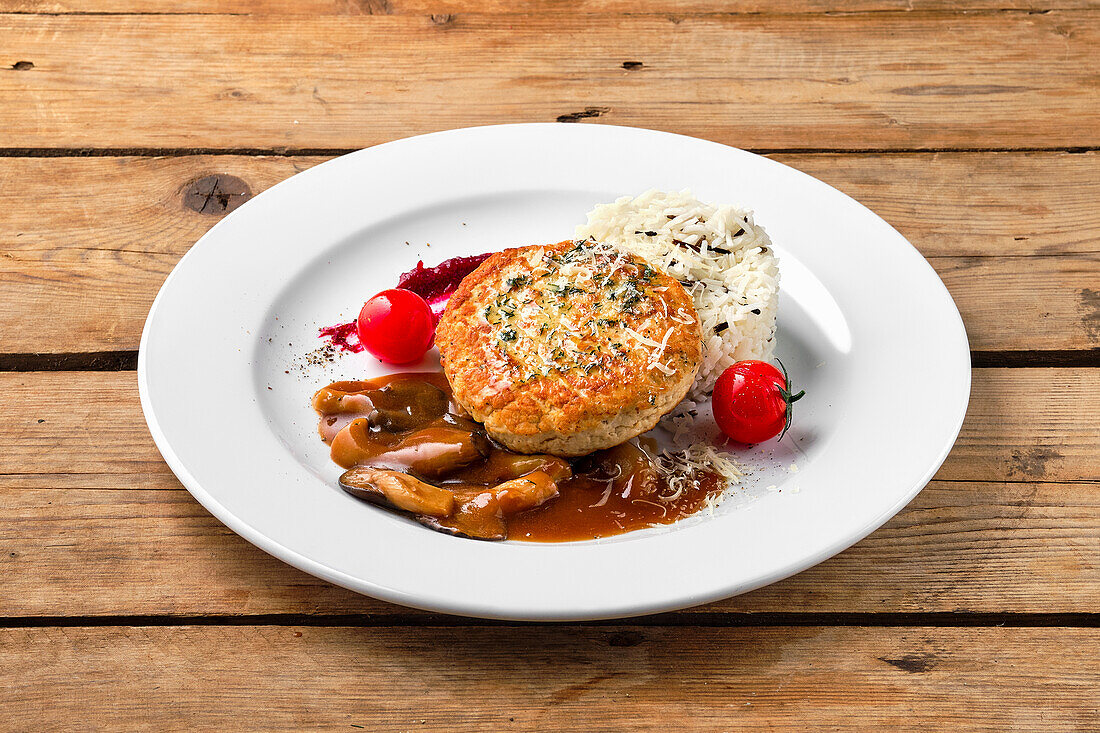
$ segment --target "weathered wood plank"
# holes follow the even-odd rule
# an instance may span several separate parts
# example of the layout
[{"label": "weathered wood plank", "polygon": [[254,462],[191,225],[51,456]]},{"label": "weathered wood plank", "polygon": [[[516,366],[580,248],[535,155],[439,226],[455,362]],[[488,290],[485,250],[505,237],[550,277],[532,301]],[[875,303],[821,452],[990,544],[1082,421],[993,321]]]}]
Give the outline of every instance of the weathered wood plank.
[{"label": "weathered wood plank", "polygon": [[[0,330],[4,335],[0,345],[5,353],[61,353],[136,349],[149,307],[168,273],[178,260],[177,255],[135,250],[102,250],[93,246],[52,249],[46,252],[14,251],[0,252],[0,304]],[[930,260],[958,305],[973,350],[1065,350],[1098,348],[1100,339],[1100,254],[1015,258],[995,256],[989,258],[935,257]]]},{"label": "weathered wood plank", "polygon": [[[894,154],[772,154],[767,156],[825,181],[864,203],[910,238],[927,257],[1086,254],[1100,252],[1100,212],[1094,204],[1100,197],[1100,152],[973,153]],[[182,203],[189,182],[211,175],[223,174],[242,179],[254,194],[329,158],[316,156],[192,155],[173,157],[0,158],[0,250],[40,251],[64,247],[83,247],[181,256],[219,217],[199,214]],[[34,200],[34,207],[17,205]]]},{"label": "weathered wood plank", "polygon": [[[1095,153],[959,153],[899,155],[778,155],[773,157],[833,184],[882,214],[932,260],[959,304],[974,349],[1074,349],[1095,347],[1100,341],[1100,303],[1098,289],[1100,238],[1100,157]],[[255,193],[324,159],[311,157],[186,156],[177,158],[0,158],[0,350],[7,352],[62,352],[135,349],[151,299],[176,261],[219,217],[185,207],[182,195],[190,182],[215,173],[239,177]]]},{"label": "weathered wood plank", "polygon": [[934,258],[1085,254],[1100,253],[1100,211],[1095,203],[1100,197],[1100,152],[1078,153],[957,153],[862,155],[852,154],[772,155],[768,156],[816,177],[852,196],[884,218],[915,244],[925,256]]},{"label": "weathered wood plank", "polygon": [[1048,257],[1000,258],[935,257],[930,260],[960,309],[972,350],[1085,349],[1100,349],[1100,253]]},{"label": "weathered wood plank", "polygon": [[[156,16],[2,16],[0,46],[14,67],[0,71],[0,145],[7,147],[357,148],[411,134],[478,124],[598,116],[599,121],[671,130],[750,148],[826,149],[1097,146],[1100,142],[1100,105],[1095,90],[1100,23],[1095,11],[1035,13],[874,13],[845,16],[528,14],[504,21],[497,15],[300,17]],[[627,61],[643,63],[639,70],[623,69]]]},{"label": "weathered wood plank", "polygon": [[[159,459],[140,416],[133,373],[55,374],[0,374],[0,405],[7,418],[0,426],[0,512],[6,519],[0,537],[0,616],[151,614],[404,613],[395,607],[355,595],[295,571],[236,537],[189,497]],[[886,526],[840,556],[777,585],[697,611],[903,612],[964,610],[988,612],[1087,612],[1100,606],[1100,467],[1095,447],[1100,441],[1096,420],[1100,382],[1097,370],[976,370],[974,404],[958,446],[932,485]]]},{"label": "weathered wood plank", "polygon": [[[139,405],[134,372],[38,373],[0,373],[0,404],[6,419],[0,423],[0,487],[22,474],[39,474],[47,478],[59,471],[58,457],[65,457],[64,473],[90,475],[88,480],[109,482],[87,484],[88,488],[165,488],[162,478],[170,476],[149,436]],[[1055,368],[1047,369],[975,369],[970,406],[959,439],[936,478],[953,481],[1100,481],[1100,420],[1100,370],[1085,368]]]},{"label": "weathered wood plank", "polygon": [[968,481],[1003,480],[1095,481],[1100,480],[1100,398],[1100,369],[976,369],[969,408],[961,434],[937,478]]},{"label": "weathered wood plank", "polygon": [[[80,475],[67,475],[43,488],[0,488],[0,507],[8,527],[0,536],[0,608],[3,616],[196,615],[415,613],[341,589],[293,569],[233,535],[182,490],[86,489]],[[1100,484],[978,483],[934,482],[901,514],[877,532],[841,555],[787,580],[740,597],[690,610],[694,612],[802,613],[930,612],[1047,613],[1093,612],[1100,604]]]},{"label": "weathered wood plank", "polygon": [[0,629],[0,713],[14,730],[165,729],[303,730],[323,727],[380,731],[553,730],[557,731],[791,729],[868,730],[895,728],[910,731],[1094,730],[1099,723],[1096,692],[1100,679],[1100,632],[1096,629],[1010,628],[653,628],[625,627],[369,628],[259,627],[155,627]]},{"label": "weathered wood plank", "polygon": [[[100,13],[282,15],[387,15],[493,14],[519,15],[534,13],[637,13],[641,6],[629,0],[580,0],[566,4],[556,0],[523,0],[516,2],[501,0],[180,0],[170,3],[160,0],[1,0],[0,13]],[[785,0],[778,2],[763,0],[663,0],[646,4],[643,12],[685,14],[714,13],[748,13],[773,15],[803,13],[909,11],[1040,11],[1098,8],[1095,0],[876,0]]]}]

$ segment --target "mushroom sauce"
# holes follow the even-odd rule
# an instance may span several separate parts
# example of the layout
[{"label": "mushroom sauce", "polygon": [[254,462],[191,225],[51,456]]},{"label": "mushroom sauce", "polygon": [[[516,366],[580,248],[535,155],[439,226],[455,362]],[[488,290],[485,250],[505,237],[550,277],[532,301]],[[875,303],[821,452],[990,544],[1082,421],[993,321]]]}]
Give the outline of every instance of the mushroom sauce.
[{"label": "mushroom sauce", "polygon": [[317,391],[312,404],[320,415],[319,434],[331,448],[331,459],[346,470],[339,483],[349,494],[409,516],[436,530],[477,539],[549,542],[588,540],[659,524],[668,524],[698,512],[710,497],[724,491],[726,481],[713,472],[697,471],[671,489],[666,475],[652,460],[657,445],[646,438],[568,461],[551,455],[524,455],[502,448],[453,400],[448,382],[442,373],[397,373],[367,381],[339,381]]}]

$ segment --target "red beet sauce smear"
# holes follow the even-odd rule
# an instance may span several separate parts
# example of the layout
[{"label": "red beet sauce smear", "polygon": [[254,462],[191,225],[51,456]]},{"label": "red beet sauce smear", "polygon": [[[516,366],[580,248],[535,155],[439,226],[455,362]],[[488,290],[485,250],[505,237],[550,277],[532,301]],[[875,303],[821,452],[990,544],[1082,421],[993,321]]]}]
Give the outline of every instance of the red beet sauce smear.
[{"label": "red beet sauce smear", "polygon": [[[464,278],[489,257],[491,252],[472,256],[451,258],[433,267],[424,267],[423,261],[419,261],[414,269],[401,274],[398,279],[397,287],[417,293],[426,301],[431,309],[434,318],[437,323],[449,298]],[[359,340],[356,321],[319,328],[319,338],[327,339],[336,350],[355,353],[363,351],[364,347]]]},{"label": "red beet sauce smear", "polygon": [[319,329],[319,337],[328,339],[337,350],[355,353],[363,351],[364,347],[359,340],[356,320],[348,323],[339,324]]},{"label": "red beet sauce smear", "polygon": [[445,307],[447,301],[464,278],[489,257],[491,252],[472,256],[451,258],[433,267],[424,267],[423,261],[419,261],[414,269],[399,275],[398,287],[417,293],[428,303],[437,322]]}]

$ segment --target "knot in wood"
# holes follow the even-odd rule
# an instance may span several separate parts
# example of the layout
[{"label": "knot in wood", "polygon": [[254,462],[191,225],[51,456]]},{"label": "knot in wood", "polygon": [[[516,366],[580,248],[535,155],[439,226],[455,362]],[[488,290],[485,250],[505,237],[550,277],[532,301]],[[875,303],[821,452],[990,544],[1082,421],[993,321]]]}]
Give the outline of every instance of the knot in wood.
[{"label": "knot in wood", "polygon": [[588,107],[581,111],[561,115],[557,117],[557,121],[561,123],[574,123],[584,119],[594,118],[599,117],[610,112],[610,108],[604,107]]},{"label": "knot in wood", "polygon": [[251,197],[252,193],[247,183],[238,177],[225,174],[205,176],[192,181],[183,188],[183,207],[205,214],[220,215],[231,212]]}]

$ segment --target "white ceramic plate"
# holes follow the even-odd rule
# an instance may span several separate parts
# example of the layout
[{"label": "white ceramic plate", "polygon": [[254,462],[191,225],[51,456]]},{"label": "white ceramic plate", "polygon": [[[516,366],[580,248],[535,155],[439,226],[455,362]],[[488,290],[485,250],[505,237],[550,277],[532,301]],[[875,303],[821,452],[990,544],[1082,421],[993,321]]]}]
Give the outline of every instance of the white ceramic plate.
[{"label": "white ceramic plate", "polygon": [[[152,306],[141,342],[138,370],[142,405],[157,447],[182,483],[216,517],[252,543],[305,572],[375,597],[424,609],[494,618],[575,620],[617,617],[687,607],[758,588],[820,562],[866,536],[908,503],[940,466],[958,434],[970,393],[969,345],[956,307],[932,268],[902,236],[861,204],[819,181],[776,162],[720,144],[659,132],[610,126],[549,124],[478,127],[410,138],[350,154],[303,172],[251,200],[214,227],[176,266]],[[702,200],[750,206],[775,243],[782,276],[777,352],[808,396],[797,405],[795,426],[785,439],[740,454],[754,474],[714,515],[598,541],[565,544],[489,543],[449,537],[356,500],[340,490],[308,400],[316,389],[337,378],[364,378],[383,373],[381,365],[361,353],[318,367],[301,367],[303,355],[319,346],[317,327],[352,319],[363,301],[422,258],[430,265],[448,257],[568,238],[593,205],[650,189],[690,189]]]}]

